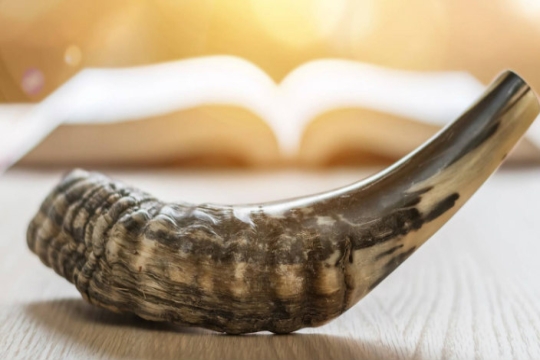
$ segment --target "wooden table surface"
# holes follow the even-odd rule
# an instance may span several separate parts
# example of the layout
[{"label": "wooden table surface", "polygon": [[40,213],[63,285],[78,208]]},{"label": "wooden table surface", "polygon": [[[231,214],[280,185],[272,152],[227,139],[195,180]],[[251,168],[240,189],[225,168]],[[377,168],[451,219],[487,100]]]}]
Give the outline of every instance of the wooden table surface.
[{"label": "wooden table surface", "polygon": [[[44,197],[59,179],[61,172],[13,169],[0,179],[0,359],[77,359],[81,358],[134,359],[436,359],[540,359],[540,169],[504,169],[491,179],[447,225],[362,301],[338,319],[320,328],[304,330],[292,335],[276,336],[265,333],[245,336],[228,336],[197,329],[182,328],[171,324],[146,322],[135,317],[114,314],[86,304],[72,285],[47,268],[27,249],[25,239],[26,226]],[[344,169],[325,172],[305,172],[288,170],[255,172],[236,170],[154,170],[140,171],[107,171],[113,176],[170,200],[176,199],[197,202],[239,203],[268,200],[326,190],[352,182],[368,174],[366,169]]]}]

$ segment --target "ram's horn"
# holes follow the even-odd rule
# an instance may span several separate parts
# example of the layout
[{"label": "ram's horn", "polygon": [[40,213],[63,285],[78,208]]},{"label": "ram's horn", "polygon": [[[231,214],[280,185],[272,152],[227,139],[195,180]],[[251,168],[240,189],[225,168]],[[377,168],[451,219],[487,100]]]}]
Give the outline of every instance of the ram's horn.
[{"label": "ram's horn", "polygon": [[443,225],[496,169],[539,113],[539,105],[535,94],[518,75],[508,72],[499,77],[482,98],[463,115],[420,148],[388,169],[366,180],[326,193],[273,203],[238,206],[163,203],[147,194],[125,186],[98,174],[77,170],[68,175],[44,202],[28,229],[28,245],[46,264],[75,285],[85,299],[91,303],[117,312],[132,312],[145,319],[174,322],[236,334],[267,330],[278,333],[287,333],[301,328],[320,325],[338,316],[355,304],[387,276]]}]

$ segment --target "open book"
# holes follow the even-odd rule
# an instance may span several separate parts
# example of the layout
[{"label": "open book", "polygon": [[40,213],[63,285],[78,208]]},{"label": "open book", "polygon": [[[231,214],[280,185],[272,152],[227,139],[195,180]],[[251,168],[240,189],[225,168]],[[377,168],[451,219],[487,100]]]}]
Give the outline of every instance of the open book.
[{"label": "open book", "polygon": [[[73,165],[131,165],[161,163],[206,162],[229,162],[256,165],[295,163],[302,165],[322,165],[340,161],[361,163],[376,160],[394,160],[409,152],[467,109],[483,91],[484,86],[471,76],[462,72],[420,73],[388,69],[345,60],[319,60],[302,65],[277,84],[259,68],[239,58],[224,56],[214,56],[132,68],[114,69],[84,69],[38,104],[0,104],[0,171],[21,160],[26,163]],[[540,131],[537,123],[528,141],[523,141],[513,158],[524,160],[540,159]]]}]

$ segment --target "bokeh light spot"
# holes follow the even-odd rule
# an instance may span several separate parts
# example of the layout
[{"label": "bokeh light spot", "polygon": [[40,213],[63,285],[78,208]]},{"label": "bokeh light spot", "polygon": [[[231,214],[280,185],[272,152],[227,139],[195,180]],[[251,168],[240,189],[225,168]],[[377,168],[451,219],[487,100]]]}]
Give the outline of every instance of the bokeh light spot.
[{"label": "bokeh light spot", "polygon": [[45,82],[45,78],[42,72],[38,69],[34,68],[30,68],[24,72],[21,83],[21,87],[26,94],[33,96],[38,94],[43,89]]},{"label": "bokeh light spot", "polygon": [[81,62],[82,58],[82,52],[80,48],[76,46],[72,45],[67,48],[64,54],[64,59],[66,63],[67,64],[74,67],[78,66]]}]

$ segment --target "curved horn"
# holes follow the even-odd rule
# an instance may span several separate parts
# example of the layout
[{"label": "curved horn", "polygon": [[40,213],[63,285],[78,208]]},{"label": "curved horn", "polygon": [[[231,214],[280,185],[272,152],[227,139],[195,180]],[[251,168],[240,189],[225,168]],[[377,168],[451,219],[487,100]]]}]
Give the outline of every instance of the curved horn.
[{"label": "curved horn", "polygon": [[366,180],[326,193],[273,203],[240,206],[175,204],[161,202],[147,194],[125,186],[98,174],[76,170],[66,177],[44,202],[28,229],[28,245],[45,264],[76,285],[83,297],[91,303],[118,312],[133,312],[144,319],[172,321],[236,334],[266,330],[278,333],[287,333],[303,327],[320,325],[338,316],[356,303],[399,265],[444,224],[497,168],[540,111],[536,95],[518,75],[508,72],[499,77],[480,100],[462,116],[417,150],[386,170]]}]

